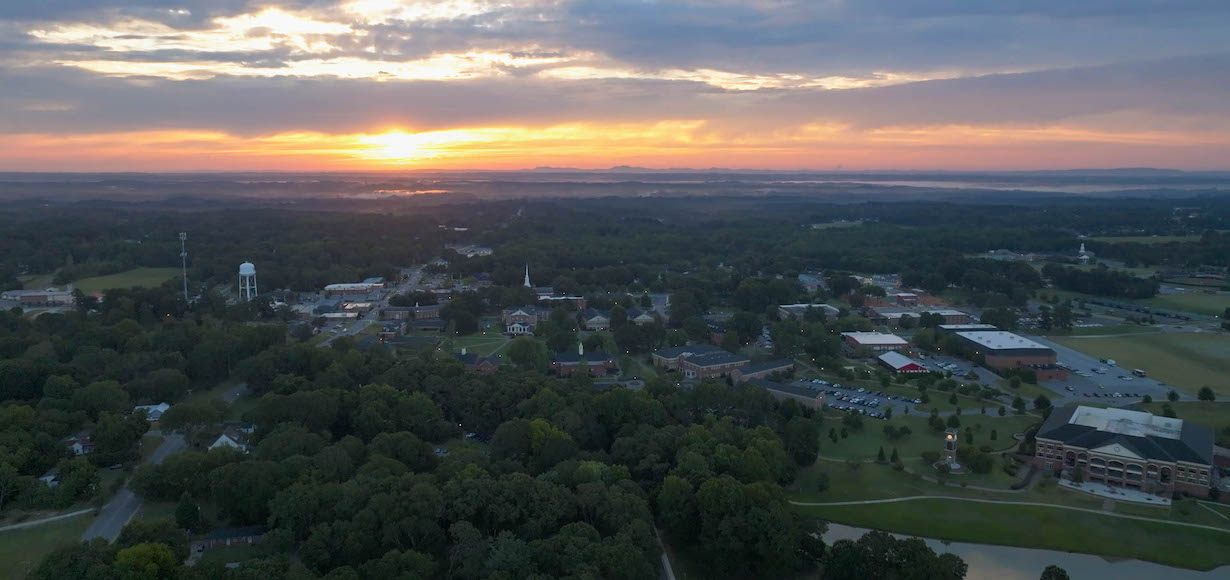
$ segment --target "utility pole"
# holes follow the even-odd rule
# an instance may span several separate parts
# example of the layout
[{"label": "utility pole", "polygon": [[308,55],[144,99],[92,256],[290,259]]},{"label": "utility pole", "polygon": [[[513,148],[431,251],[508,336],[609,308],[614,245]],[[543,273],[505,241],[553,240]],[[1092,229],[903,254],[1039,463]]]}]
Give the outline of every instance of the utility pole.
[{"label": "utility pole", "polygon": [[186,259],[187,255],[186,246],[186,242],[187,236],[186,232],[179,232],[179,239],[181,242],[181,275],[183,283],[183,291],[186,305],[189,299],[186,272]]}]

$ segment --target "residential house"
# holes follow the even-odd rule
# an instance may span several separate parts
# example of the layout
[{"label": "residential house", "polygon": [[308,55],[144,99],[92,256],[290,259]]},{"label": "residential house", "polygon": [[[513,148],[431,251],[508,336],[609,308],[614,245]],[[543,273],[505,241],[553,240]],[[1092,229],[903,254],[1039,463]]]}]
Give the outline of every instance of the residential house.
[{"label": "residential house", "polygon": [[171,405],[165,402],[154,405],[140,405],[135,407],[133,412],[144,411],[146,414],[146,418],[149,422],[158,421],[161,417],[171,406]]},{"label": "residential house", "polygon": [[89,432],[81,432],[64,440],[66,446],[75,456],[80,455],[85,455],[93,452],[95,446],[91,439]]},{"label": "residential house", "polygon": [[629,308],[627,312],[628,321],[632,322],[637,325],[641,326],[654,323],[657,319],[652,311],[644,310],[637,308]]},{"label": "residential house", "polygon": [[228,447],[244,453],[248,453],[249,447],[248,443],[249,438],[253,431],[252,427],[244,427],[232,425],[226,427],[216,440],[207,448],[211,450],[222,447]]}]

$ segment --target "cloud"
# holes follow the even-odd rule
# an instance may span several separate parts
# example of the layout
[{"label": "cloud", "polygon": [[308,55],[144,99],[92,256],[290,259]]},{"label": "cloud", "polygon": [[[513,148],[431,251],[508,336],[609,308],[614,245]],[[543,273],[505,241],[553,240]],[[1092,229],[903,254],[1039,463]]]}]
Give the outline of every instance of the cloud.
[{"label": "cloud", "polygon": [[[279,135],[332,135],[357,148],[363,135],[388,136],[404,146],[444,136],[493,136],[547,153],[563,151],[524,133],[569,128],[659,136],[671,156],[682,150],[659,129],[679,130],[696,153],[720,156],[735,150],[792,162],[840,146],[908,159],[906,147],[940,149],[978,142],[982,148],[1010,151],[1056,144],[1085,151],[1100,143],[1106,151],[1221,148],[1217,132],[1230,128],[1230,2],[1197,0],[984,1],[966,0],[694,0],[653,2],[620,0],[47,0],[0,3],[0,133],[57,144],[56,136],[147,135],[168,131],[214,136],[186,143],[282,146]],[[632,157],[647,154],[643,149],[612,148]],[[60,142],[83,151],[95,141]],[[743,145],[723,150],[715,139]]]}]

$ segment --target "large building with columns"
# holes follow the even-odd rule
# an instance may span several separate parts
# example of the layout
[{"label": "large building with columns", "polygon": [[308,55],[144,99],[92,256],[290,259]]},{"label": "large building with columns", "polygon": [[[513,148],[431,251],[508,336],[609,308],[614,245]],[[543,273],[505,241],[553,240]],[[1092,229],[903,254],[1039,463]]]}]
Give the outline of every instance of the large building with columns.
[{"label": "large building with columns", "polygon": [[1207,496],[1211,487],[1216,486],[1217,474],[1213,459],[1214,435],[1209,428],[1184,420],[1124,409],[1069,406],[1054,410],[1037,432],[1034,461],[1042,468],[1064,471],[1069,477],[1079,469],[1086,480],[1159,494],[1183,492],[1200,497]]}]

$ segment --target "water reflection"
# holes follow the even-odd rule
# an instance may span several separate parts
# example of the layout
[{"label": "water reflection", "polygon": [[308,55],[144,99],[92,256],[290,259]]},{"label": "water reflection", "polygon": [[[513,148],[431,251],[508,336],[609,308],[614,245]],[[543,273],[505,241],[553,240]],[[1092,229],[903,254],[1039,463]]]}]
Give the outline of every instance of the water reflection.
[{"label": "water reflection", "polygon": [[[967,580],[1037,580],[1046,566],[1057,565],[1065,569],[1073,580],[1112,578],[1116,580],[1191,580],[1230,579],[1230,566],[1224,566],[1211,571],[1203,572],[1170,567],[1137,560],[1122,560],[1110,561],[1098,556],[1046,550],[953,542],[925,539],[927,545],[939,553],[952,553],[962,558],[968,566]],[[829,544],[844,539],[856,539],[871,530],[829,523],[829,530],[824,539]],[[895,537],[909,537],[894,533]]]}]

